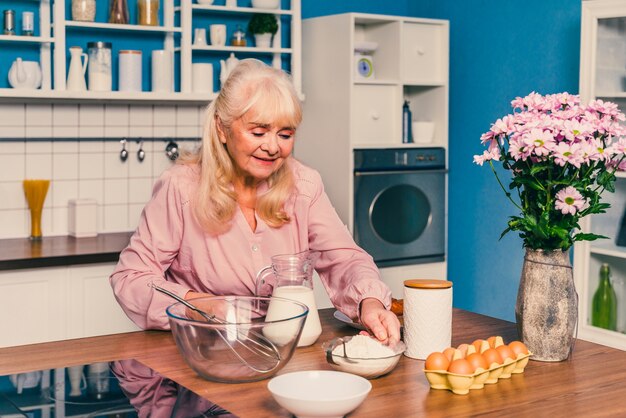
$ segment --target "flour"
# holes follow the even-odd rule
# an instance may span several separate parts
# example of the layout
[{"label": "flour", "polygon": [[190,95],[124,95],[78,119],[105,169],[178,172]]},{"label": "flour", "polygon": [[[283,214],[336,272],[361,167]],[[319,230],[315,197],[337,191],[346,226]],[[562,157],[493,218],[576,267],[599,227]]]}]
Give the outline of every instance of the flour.
[{"label": "flour", "polygon": [[406,347],[403,342],[398,342],[394,349],[384,345],[377,340],[371,337],[363,335],[356,335],[345,343],[346,353],[346,358],[344,358],[343,344],[337,345],[332,352],[334,361],[329,363],[334,369],[359,375],[366,378],[374,378],[385,374],[394,369]]},{"label": "flour", "polygon": [[[356,335],[349,340],[349,341],[345,343],[346,357],[364,359],[371,359],[389,357],[395,354],[394,350],[384,345],[375,339],[368,336],[360,335]],[[333,351],[333,355],[344,356],[343,344],[339,344]]]}]

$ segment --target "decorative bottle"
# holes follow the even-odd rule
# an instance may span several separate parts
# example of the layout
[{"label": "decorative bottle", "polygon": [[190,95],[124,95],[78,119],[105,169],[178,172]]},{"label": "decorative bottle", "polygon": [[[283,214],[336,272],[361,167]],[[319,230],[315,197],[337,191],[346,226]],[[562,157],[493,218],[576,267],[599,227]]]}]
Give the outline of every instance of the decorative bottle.
[{"label": "decorative bottle", "polygon": [[109,23],[125,24],[129,24],[129,12],[127,0],[110,0],[109,17]]},{"label": "decorative bottle", "polygon": [[409,101],[405,100],[403,105],[402,116],[402,143],[409,143],[413,142],[412,139],[412,131],[411,133],[412,125],[412,118],[411,111],[409,105]]},{"label": "decorative bottle", "polygon": [[600,274],[600,281],[597,289],[593,296],[592,305],[592,325],[594,326],[611,330],[616,330],[617,316],[617,301],[616,294],[610,279],[611,274],[609,265],[605,263],[601,265]]}]

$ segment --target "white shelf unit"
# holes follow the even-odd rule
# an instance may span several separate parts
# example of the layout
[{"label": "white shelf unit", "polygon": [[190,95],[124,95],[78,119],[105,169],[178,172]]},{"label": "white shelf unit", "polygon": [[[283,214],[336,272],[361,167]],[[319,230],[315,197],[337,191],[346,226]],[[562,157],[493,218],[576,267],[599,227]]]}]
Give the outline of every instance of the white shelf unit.
[{"label": "white shelf unit", "polygon": [[[50,0],[31,0],[30,3],[39,3],[39,32],[38,36],[24,36],[19,34],[19,29],[17,35],[0,35],[0,48],[2,48],[2,44],[39,44],[39,60],[42,72],[42,79],[41,90],[50,90],[52,87],[51,77],[52,67],[51,52],[55,39],[52,35],[51,7]],[[2,89],[0,89],[0,97],[2,97]]]},{"label": "white shelf unit", "polygon": [[[176,49],[181,55],[181,92],[192,92],[192,72],[191,65],[194,60],[194,55],[218,53],[240,53],[272,56],[272,65],[277,68],[282,68],[282,55],[290,55],[290,68],[294,83],[298,92],[302,98],[301,63],[301,5],[300,0],[290,0],[290,9],[258,9],[250,7],[229,7],[218,5],[205,5],[192,3],[192,0],[180,0],[180,6],[174,9],[180,13],[182,32],[180,47]],[[274,34],[271,48],[259,48],[252,46],[240,47],[228,45],[228,38],[225,46],[193,46],[193,38],[194,18],[198,16],[214,15],[251,16],[258,13],[266,13],[276,15],[279,25],[278,32]],[[288,17],[290,22],[290,45],[286,46],[282,45],[282,35],[283,31],[281,17]],[[219,68],[214,68],[215,71],[219,72]]]},{"label": "white shelf unit", "polygon": [[[608,239],[577,243],[574,248],[574,275],[579,298],[578,338],[584,339],[626,351],[626,247],[616,246],[616,242],[626,204],[626,174],[618,172],[615,193],[604,192],[603,200],[612,205],[607,213],[584,218],[580,223],[583,230],[605,235]],[[615,101],[623,112],[626,111],[626,85],[623,84],[626,76],[626,2],[618,0],[582,1],[580,81],[580,92],[582,101],[586,102],[595,98]],[[608,263],[611,267],[614,287],[618,298],[618,316],[617,331],[605,330],[591,325],[591,308],[593,295],[597,288],[599,280],[599,271],[602,263]]]},{"label": "white shelf unit", "polygon": [[[325,189],[340,217],[350,230],[354,233],[354,149],[441,147],[448,149],[449,21],[441,20],[355,13],[348,13],[307,19],[302,21],[303,43],[303,68],[307,69],[303,78],[303,90],[305,95],[303,124],[299,130],[295,150],[295,157],[320,171],[325,182]],[[429,144],[401,143],[402,107],[404,99],[409,100],[414,120],[429,120],[435,123],[435,138]],[[397,283],[398,278],[422,277],[443,278],[447,275],[446,262],[385,268],[381,273]],[[374,41],[378,45],[373,55],[374,78],[363,79],[356,76],[355,44]],[[392,286],[394,297],[402,297],[402,289]]]},{"label": "white shelf unit", "polygon": [[[205,103],[217,94],[193,93],[191,84],[193,55],[243,53],[247,55],[270,56],[273,65],[280,68],[284,55],[290,56],[290,71],[297,89],[301,93],[301,11],[300,0],[289,0],[289,9],[257,9],[249,7],[232,7],[196,4],[189,0],[161,0],[163,21],[161,26],[143,26],[131,24],[111,24],[103,22],[82,22],[69,20],[67,4],[72,0],[56,0],[51,5],[50,0],[30,0],[40,4],[39,20],[41,35],[32,37],[0,35],[0,47],[4,42],[24,46],[31,44],[39,45],[43,80],[41,90],[20,90],[0,87],[0,101],[9,102],[55,101],[72,102],[86,102],[93,101],[139,103],[151,101],[155,103]],[[69,52],[68,33],[97,33],[104,42],[108,40],[100,34],[109,32],[118,34],[127,32],[129,40],[140,33],[162,36],[164,49],[181,55],[177,72],[180,79],[180,91],[169,93],[160,93],[145,91],[136,93],[115,91],[109,92],[66,92],[67,65],[66,60]],[[221,16],[251,16],[258,13],[270,13],[290,21],[288,45],[281,45],[282,34],[280,25],[271,48],[223,46],[193,47],[192,42],[194,16],[209,16],[219,20]],[[137,41],[136,49],[142,49],[141,41]],[[219,66],[213,70],[219,74]]]}]

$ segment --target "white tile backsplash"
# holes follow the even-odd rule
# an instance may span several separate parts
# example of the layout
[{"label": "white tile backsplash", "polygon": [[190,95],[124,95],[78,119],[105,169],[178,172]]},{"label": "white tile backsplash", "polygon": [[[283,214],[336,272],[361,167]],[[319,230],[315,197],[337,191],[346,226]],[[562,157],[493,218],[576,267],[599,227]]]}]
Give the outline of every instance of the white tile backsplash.
[{"label": "white tile backsplash", "polygon": [[[165,146],[170,139],[196,137],[202,129],[200,119],[204,117],[204,106],[166,106],[111,104],[104,105],[52,104],[0,104],[0,207],[0,238],[22,238],[30,236],[30,217],[21,182],[26,178],[40,178],[51,179],[51,184],[45,201],[42,219],[43,235],[64,235],[68,233],[68,215],[67,200],[74,198],[94,198],[98,203],[98,232],[128,231],[135,228],[144,205],[150,197],[155,179],[174,163],[165,156]],[[120,138],[128,138],[127,148],[129,156],[126,162],[120,162]],[[148,138],[142,146],[147,155],[142,163],[137,160],[138,138]],[[179,147],[196,146],[179,140]],[[150,140],[157,137],[164,139]]]},{"label": "white tile backsplash", "polygon": [[52,176],[52,153],[46,154],[26,154],[26,169],[25,178],[32,179],[50,179]]},{"label": "white tile backsplash", "polygon": [[26,210],[0,210],[0,233],[2,234],[2,238],[16,238],[27,237],[29,236],[29,232],[27,228],[27,217],[28,215]]},{"label": "white tile backsplash", "polygon": [[78,179],[78,153],[70,154],[62,154],[55,153],[53,156],[53,171],[52,180],[63,180]]},{"label": "white tile backsplash", "polygon": [[80,153],[79,156],[78,167],[79,165],[79,172],[78,177],[81,179],[102,179],[104,175],[104,155],[101,153]]},{"label": "white tile backsplash", "polygon": [[28,127],[42,126],[49,127],[52,125],[52,106],[48,105],[40,104],[27,104],[25,112],[25,125]]},{"label": "white tile backsplash", "polygon": [[63,181],[63,180],[51,181],[52,203],[52,208],[66,207],[68,206],[68,202],[70,199],[74,199],[78,198],[78,181],[76,180]]},{"label": "white tile backsplash", "polygon": [[13,154],[24,154],[25,150],[25,141],[4,141],[0,138],[0,155]]},{"label": "white tile backsplash", "polygon": [[25,209],[27,206],[24,194],[22,182],[20,181],[9,181],[5,182],[0,182],[0,203],[0,215],[2,210],[11,209]]},{"label": "white tile backsplash", "polygon": [[93,126],[104,127],[104,105],[81,105],[79,109],[79,126],[84,127],[90,126],[89,127]]},{"label": "white tile backsplash", "polygon": [[108,178],[104,180],[104,204],[107,205],[124,204],[128,203],[128,197],[129,181],[127,178],[121,179],[108,179]]},{"label": "white tile backsplash", "polygon": [[176,108],[173,106],[155,106],[153,114],[154,121],[153,126],[160,126],[158,127],[167,126],[172,127],[176,125]]},{"label": "white tile backsplash", "polygon": [[104,179],[85,180],[81,179],[79,182],[79,199],[95,199],[99,204],[103,204],[104,188]]},{"label": "white tile backsplash", "polygon": [[55,138],[75,138],[79,137],[79,128],[76,124],[76,126],[52,126],[52,136]]},{"label": "white tile backsplash", "polygon": [[26,171],[25,167],[26,159],[25,154],[0,154],[0,181],[22,181],[25,177]]},{"label": "white tile backsplash", "polygon": [[103,226],[106,231],[115,232],[126,231],[131,229],[128,224],[128,205],[124,204],[122,205],[108,205],[104,207],[104,221]]},{"label": "white tile backsplash", "polygon": [[78,127],[79,117],[78,105],[55,105],[53,108],[52,118],[52,122],[54,127]]},{"label": "white tile backsplash", "polygon": [[0,104],[0,126],[6,127],[7,126],[24,126],[25,122],[25,104]]}]

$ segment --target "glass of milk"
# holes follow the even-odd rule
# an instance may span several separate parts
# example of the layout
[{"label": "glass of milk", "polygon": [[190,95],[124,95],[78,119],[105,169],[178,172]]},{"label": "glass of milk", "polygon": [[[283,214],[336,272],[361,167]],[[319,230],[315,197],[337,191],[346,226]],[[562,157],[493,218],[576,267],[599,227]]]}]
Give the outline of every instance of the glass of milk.
[{"label": "glass of milk", "polygon": [[[310,309],[298,343],[298,347],[308,346],[315,343],[322,331],[313,291],[313,283],[312,276],[316,260],[319,258],[320,253],[316,251],[304,251],[299,253],[278,255],[271,257],[271,264],[260,271],[256,279],[256,296],[269,296],[294,300],[306,304]],[[294,307],[280,299],[272,298],[267,309],[266,321],[278,320],[293,316],[294,312],[288,312]],[[266,336],[276,342],[280,342],[280,334],[288,330],[281,330],[280,326],[288,326],[288,324],[276,324],[276,326],[264,329]]]}]

